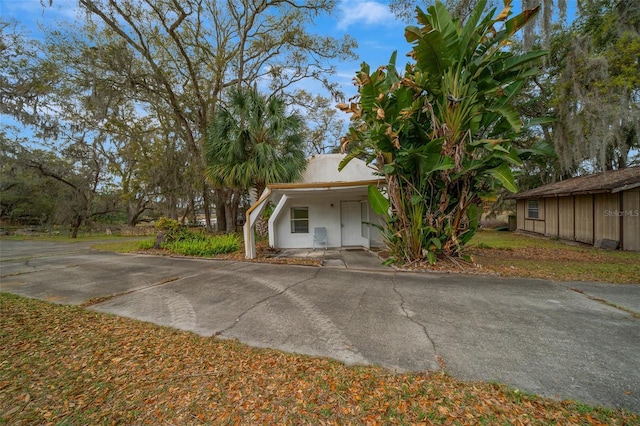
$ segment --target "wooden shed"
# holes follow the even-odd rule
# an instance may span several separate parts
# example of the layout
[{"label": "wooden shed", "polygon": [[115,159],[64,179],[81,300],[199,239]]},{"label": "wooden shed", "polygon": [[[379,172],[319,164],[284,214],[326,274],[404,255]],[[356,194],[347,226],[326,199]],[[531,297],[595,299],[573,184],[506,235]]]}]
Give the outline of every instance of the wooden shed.
[{"label": "wooden shed", "polygon": [[581,242],[599,247],[603,246],[631,251],[640,251],[640,167],[615,170],[569,179],[516,194],[512,197],[517,201],[517,229],[562,239]]}]

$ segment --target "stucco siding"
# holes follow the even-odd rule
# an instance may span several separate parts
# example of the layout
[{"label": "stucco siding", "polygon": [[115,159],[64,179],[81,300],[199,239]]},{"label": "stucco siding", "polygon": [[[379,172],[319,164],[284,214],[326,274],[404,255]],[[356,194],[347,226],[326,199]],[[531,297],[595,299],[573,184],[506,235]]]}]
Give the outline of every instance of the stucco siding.
[{"label": "stucco siding", "polygon": [[640,189],[636,189],[623,192],[622,215],[623,237],[622,245],[624,250],[640,251]]},{"label": "stucco siding", "polygon": [[[385,244],[382,235],[380,231],[377,227],[373,226],[368,226],[371,247],[384,247]],[[384,226],[384,219],[373,211],[367,202],[367,206],[369,213],[369,222],[377,225]]]},{"label": "stucco siding", "polygon": [[[275,234],[275,245],[280,248],[313,248],[314,227],[323,227],[327,228],[328,247],[342,247],[341,208],[341,201],[332,198],[318,197],[316,198],[292,198],[287,200],[276,219],[273,227]],[[295,207],[308,208],[309,224],[309,233],[292,233],[291,228],[291,210]],[[369,247],[368,235],[360,236],[359,245]],[[373,239],[380,239],[379,235],[371,230]],[[363,201],[350,198],[342,201]],[[357,234],[361,234],[359,226]]]},{"label": "stucco siding", "polygon": [[[336,247],[340,245],[340,208],[339,203],[332,208],[330,203],[323,200],[304,198],[302,199],[289,199],[283,207],[281,212],[276,221],[274,228],[276,235],[276,246],[282,248],[305,248],[313,246],[314,227],[326,227],[329,247]],[[295,207],[305,207],[309,209],[309,233],[292,233],[291,228],[291,209]]]}]

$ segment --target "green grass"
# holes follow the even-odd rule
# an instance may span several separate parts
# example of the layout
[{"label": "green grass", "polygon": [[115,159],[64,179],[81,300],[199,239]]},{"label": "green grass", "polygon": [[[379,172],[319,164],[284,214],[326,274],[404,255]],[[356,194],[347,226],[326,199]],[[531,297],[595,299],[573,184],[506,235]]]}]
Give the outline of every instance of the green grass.
[{"label": "green grass", "polygon": [[114,252],[119,253],[129,253],[137,251],[141,249],[141,247],[149,248],[153,248],[154,239],[145,238],[142,241],[140,237],[130,237],[125,240],[121,237],[116,241],[99,243],[92,245],[92,248],[97,250]]},{"label": "green grass", "polygon": [[[22,241],[43,241],[73,243],[84,242],[97,242],[90,247],[97,250],[121,253],[129,253],[141,250],[148,250],[154,248],[155,238],[135,236],[126,237],[101,233],[79,234],[77,239],[72,239],[67,235],[57,235],[43,234],[3,236],[2,239]],[[194,232],[185,228],[178,240],[166,242],[161,247],[172,253],[180,255],[206,257],[211,257],[222,254],[237,252],[241,247],[241,239],[234,234],[212,236],[199,232]]]},{"label": "green grass", "polygon": [[104,241],[115,240],[125,238],[136,238],[134,237],[125,237],[117,235],[108,235],[104,233],[86,233],[78,234],[77,238],[72,239],[69,234],[50,234],[44,233],[29,235],[5,235],[0,237],[0,239],[4,240],[27,241],[39,241],[62,242],[67,242],[72,243],[76,242],[97,241]]},{"label": "green grass", "polygon": [[636,252],[622,251],[613,251],[595,248],[589,245],[561,240],[559,239],[521,233],[487,230],[480,230],[475,234],[470,243],[470,247],[477,246],[481,248],[508,249],[524,249],[528,248],[551,249],[558,249],[569,251],[587,253],[597,253],[602,254],[610,258],[629,259],[636,259],[640,258],[640,253]]},{"label": "green grass", "polygon": [[590,246],[524,234],[484,230],[477,233],[472,240],[468,249],[473,255],[475,261],[483,266],[486,270],[508,276],[519,276],[543,278],[567,281],[594,281],[627,284],[638,284],[640,275],[640,253],[599,249]]},{"label": "green grass", "polygon": [[579,247],[573,246],[559,240],[518,233],[489,230],[480,230],[475,234],[470,243],[470,246],[482,246],[482,248],[508,249],[521,248],[565,248],[571,250],[581,249]]}]

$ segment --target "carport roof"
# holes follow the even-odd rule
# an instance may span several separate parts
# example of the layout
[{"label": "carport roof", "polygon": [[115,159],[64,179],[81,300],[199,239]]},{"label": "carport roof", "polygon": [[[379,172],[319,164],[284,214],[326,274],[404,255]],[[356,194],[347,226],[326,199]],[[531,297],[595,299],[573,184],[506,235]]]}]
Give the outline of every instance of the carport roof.
[{"label": "carport roof", "polygon": [[614,193],[640,187],[640,167],[634,167],[613,171],[607,171],[595,174],[582,176],[546,185],[513,195],[509,198],[517,199],[554,197],[576,195],[582,195],[602,193]]}]

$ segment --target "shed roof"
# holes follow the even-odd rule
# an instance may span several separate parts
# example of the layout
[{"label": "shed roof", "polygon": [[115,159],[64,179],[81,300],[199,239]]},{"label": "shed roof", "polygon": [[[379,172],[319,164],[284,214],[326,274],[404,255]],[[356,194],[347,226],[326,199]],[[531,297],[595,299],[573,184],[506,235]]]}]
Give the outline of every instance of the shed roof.
[{"label": "shed roof", "polygon": [[607,171],[595,174],[582,176],[546,185],[516,194],[511,197],[516,199],[531,198],[539,198],[602,193],[615,193],[634,188],[640,187],[640,167],[633,167],[614,171]]}]

